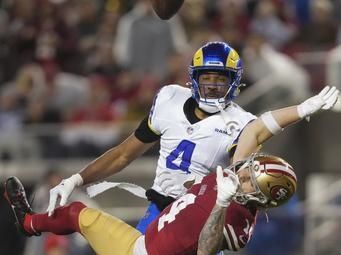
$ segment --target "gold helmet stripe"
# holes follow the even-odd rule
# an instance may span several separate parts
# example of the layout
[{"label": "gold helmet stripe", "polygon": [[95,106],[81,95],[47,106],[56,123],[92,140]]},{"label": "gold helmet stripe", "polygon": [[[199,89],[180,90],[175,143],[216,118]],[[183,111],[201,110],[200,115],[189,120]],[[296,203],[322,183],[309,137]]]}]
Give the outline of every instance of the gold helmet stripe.
[{"label": "gold helmet stripe", "polygon": [[236,69],[239,61],[240,59],[240,58],[238,54],[235,50],[231,48],[229,54],[227,58],[226,65],[226,67]]},{"label": "gold helmet stripe", "polygon": [[194,55],[193,58],[193,65],[194,67],[199,66],[203,66],[203,52],[201,47]]}]

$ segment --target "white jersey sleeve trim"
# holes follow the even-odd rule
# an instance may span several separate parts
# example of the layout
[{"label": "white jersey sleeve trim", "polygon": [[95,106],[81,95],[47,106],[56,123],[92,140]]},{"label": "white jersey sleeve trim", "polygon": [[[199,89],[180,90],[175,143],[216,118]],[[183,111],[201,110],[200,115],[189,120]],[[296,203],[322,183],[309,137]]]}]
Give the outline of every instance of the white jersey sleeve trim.
[{"label": "white jersey sleeve trim", "polygon": [[151,118],[149,116],[148,121],[148,126],[152,132],[156,134],[157,135],[161,135],[161,133],[154,129],[151,122]]}]

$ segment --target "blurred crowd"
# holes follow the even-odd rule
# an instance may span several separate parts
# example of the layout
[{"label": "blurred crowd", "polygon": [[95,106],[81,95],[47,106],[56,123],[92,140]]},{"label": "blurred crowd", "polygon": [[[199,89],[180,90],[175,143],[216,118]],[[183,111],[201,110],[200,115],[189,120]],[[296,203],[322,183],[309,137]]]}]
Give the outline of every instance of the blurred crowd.
[{"label": "blurred crowd", "polygon": [[[186,0],[178,14],[169,21],[160,20],[154,13],[148,0],[2,0],[0,12],[0,131],[4,134],[14,134],[20,141],[19,131],[34,124],[61,124],[68,129],[59,137],[40,138],[40,142],[49,146],[46,157],[66,157],[65,152],[73,152],[72,156],[89,156],[98,148],[104,149],[117,141],[117,132],[110,126],[125,121],[137,121],[147,114],[153,97],[160,87],[172,83],[185,85],[188,80],[187,67],[194,51],[208,41],[221,40],[227,42],[241,53],[245,65],[244,82],[248,85],[260,83],[264,90],[269,90],[274,86],[290,91],[290,102],[299,100],[311,92],[319,90],[323,85],[325,72],[318,67],[308,72],[296,62],[300,59],[304,61],[304,52],[326,52],[336,47],[341,42],[341,3],[335,0]],[[9,152],[1,152],[1,159],[10,159]],[[277,96],[283,99],[284,91]],[[103,130],[100,135],[93,130]],[[258,110],[256,106],[252,106],[253,112]],[[1,139],[2,145],[7,142]]]},{"label": "blurred crowd", "polygon": [[[2,162],[33,157],[56,158],[93,156],[98,155],[119,141],[128,131],[120,124],[139,121],[148,113],[153,97],[162,86],[173,83],[185,86],[189,80],[187,68],[194,52],[206,42],[219,40],[227,42],[240,53],[245,66],[243,81],[247,85],[237,100],[246,109],[256,114],[264,110],[298,102],[319,90],[327,83],[341,87],[341,1],[337,0],[186,0],[177,15],[168,21],[161,20],[154,13],[148,0],[1,0],[0,13],[0,158]],[[77,240],[44,235],[37,243],[30,242],[25,254],[80,254],[78,244]],[[35,192],[40,202],[35,209],[42,210],[46,205],[46,192],[62,178],[55,171],[47,171],[43,181]],[[4,244],[17,244],[9,249],[11,254],[21,254],[23,240],[7,230],[9,226],[3,228],[7,235]],[[279,240],[283,240],[283,232],[276,220],[283,216],[274,214],[271,223],[265,225],[268,236],[274,237],[276,232]],[[281,244],[290,248],[294,245],[295,238]],[[2,215],[9,215],[9,208],[0,206]],[[290,230],[286,236],[293,236],[301,231]],[[7,226],[9,219],[4,216],[2,226]],[[258,252],[261,241],[252,244]],[[285,215],[296,215],[289,207]],[[33,252],[35,245],[45,251]],[[291,139],[287,132],[286,141]],[[292,150],[301,150],[295,146]],[[78,252],[69,253],[73,249]]]}]

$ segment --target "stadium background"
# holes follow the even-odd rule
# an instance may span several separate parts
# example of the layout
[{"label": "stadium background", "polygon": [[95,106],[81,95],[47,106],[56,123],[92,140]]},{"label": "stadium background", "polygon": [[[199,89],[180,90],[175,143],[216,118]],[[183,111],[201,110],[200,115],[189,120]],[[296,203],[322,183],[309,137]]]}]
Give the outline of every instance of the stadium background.
[{"label": "stadium background", "polygon": [[[275,108],[297,103],[317,92],[327,83],[341,88],[341,0],[186,0],[178,14],[169,21],[163,21],[155,16],[147,0],[1,0],[0,16],[0,182],[12,174],[21,177],[30,194],[35,196],[33,203],[37,211],[46,209],[49,187],[59,182],[60,178],[76,172],[97,156],[126,137],[148,112],[154,94],[164,85],[174,83],[185,85],[188,80],[187,66],[194,51],[207,41],[224,40],[239,51],[245,64],[244,81],[247,85],[237,100],[244,108],[256,114]],[[298,175],[299,185],[297,197],[285,208],[269,212],[269,224],[261,214],[253,241],[242,254],[283,254],[328,255],[341,254],[340,222],[341,184],[340,180],[341,152],[341,107],[339,103],[334,111],[314,116],[309,123],[304,121],[286,130],[265,145],[263,150],[283,157],[292,163]],[[93,254],[79,237],[64,238],[46,235],[36,241],[27,241],[15,231],[8,207],[1,197],[0,202],[0,254],[45,254]],[[88,201],[82,189],[74,194],[74,199],[83,199],[124,219],[133,225],[142,214],[147,203],[125,192],[113,190],[99,196],[93,201]],[[148,188],[153,178],[158,148],[156,147],[111,180],[133,182]]]}]

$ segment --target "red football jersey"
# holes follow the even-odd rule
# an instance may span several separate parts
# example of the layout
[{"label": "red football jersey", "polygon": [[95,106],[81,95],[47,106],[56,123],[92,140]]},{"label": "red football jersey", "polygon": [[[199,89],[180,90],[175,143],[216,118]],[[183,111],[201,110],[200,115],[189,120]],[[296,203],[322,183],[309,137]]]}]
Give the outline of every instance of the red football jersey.
[{"label": "red football jersey", "polygon": [[[164,210],[149,226],[146,231],[145,240],[146,248],[149,255],[185,255],[196,254],[197,250],[199,236],[202,229],[216,202],[216,174],[211,174],[205,177],[201,183],[195,185],[183,196],[175,201]],[[227,209],[225,221],[224,234],[229,250],[237,250],[245,246],[249,240],[255,223],[256,211],[251,211],[245,207],[234,202],[233,201]]]}]

